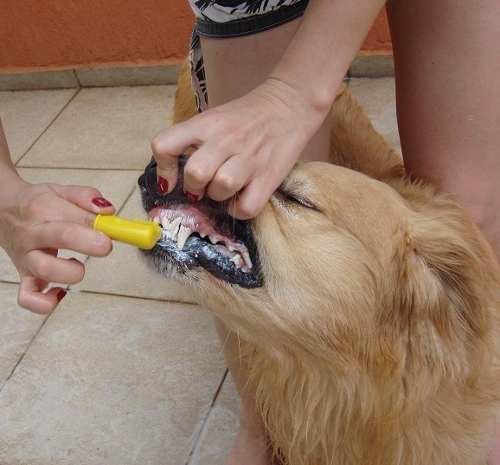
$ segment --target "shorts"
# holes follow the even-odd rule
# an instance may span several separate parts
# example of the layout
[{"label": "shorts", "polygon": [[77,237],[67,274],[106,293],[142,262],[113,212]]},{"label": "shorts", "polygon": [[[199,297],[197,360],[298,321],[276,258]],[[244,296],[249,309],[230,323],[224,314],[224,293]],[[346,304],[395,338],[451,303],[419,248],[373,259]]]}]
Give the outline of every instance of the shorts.
[{"label": "shorts", "polygon": [[196,22],[192,36],[189,56],[191,67],[191,75],[193,88],[195,92],[198,111],[204,111],[208,106],[208,97],[200,37],[221,38],[239,37],[258,33],[279,26],[302,16],[308,4],[308,0],[188,0],[196,16]]}]

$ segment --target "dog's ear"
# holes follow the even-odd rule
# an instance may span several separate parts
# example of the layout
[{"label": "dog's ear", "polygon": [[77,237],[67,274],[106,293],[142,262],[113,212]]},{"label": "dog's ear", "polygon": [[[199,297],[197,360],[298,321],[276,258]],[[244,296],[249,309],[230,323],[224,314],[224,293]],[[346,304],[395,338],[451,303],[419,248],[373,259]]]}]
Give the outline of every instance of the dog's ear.
[{"label": "dog's ear", "polygon": [[405,351],[406,369],[419,377],[424,372],[453,377],[469,378],[482,356],[495,324],[495,310],[499,309],[499,281],[498,267],[493,252],[478,230],[462,209],[446,197],[434,196],[425,204],[420,204],[412,213],[405,226],[395,258],[397,271],[392,294],[394,301],[390,303],[393,329],[399,332],[400,349]]},{"label": "dog's ear", "polygon": [[402,178],[405,174],[402,158],[374,128],[368,116],[347,87],[343,86],[336,97],[330,115],[332,124],[331,135],[331,151],[330,156],[331,162],[363,173],[375,179],[385,181],[389,179]]},{"label": "dog's ear", "polygon": [[196,103],[195,93],[192,87],[191,78],[191,69],[189,59],[186,59],[181,66],[179,72],[175,97],[172,120],[173,124],[179,123],[187,120],[194,116],[198,113]]}]

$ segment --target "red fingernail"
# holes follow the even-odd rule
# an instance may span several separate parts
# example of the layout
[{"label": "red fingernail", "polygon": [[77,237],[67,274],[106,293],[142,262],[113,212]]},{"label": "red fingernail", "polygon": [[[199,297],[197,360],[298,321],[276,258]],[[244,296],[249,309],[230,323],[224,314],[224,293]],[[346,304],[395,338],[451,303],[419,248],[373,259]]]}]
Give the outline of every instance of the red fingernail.
[{"label": "red fingernail", "polygon": [[97,198],[92,199],[92,203],[101,208],[110,207],[113,205],[109,201],[104,198],[100,197],[95,197]]},{"label": "red fingernail", "polygon": [[196,194],[194,194],[190,192],[187,192],[185,193],[187,198],[190,203],[195,203],[199,200],[200,196]]},{"label": "red fingernail", "polygon": [[61,289],[61,291],[60,289],[56,296],[57,300],[60,301],[64,298],[67,293],[65,290]]},{"label": "red fingernail", "polygon": [[168,182],[166,179],[161,176],[158,176],[157,185],[158,191],[160,194],[164,194],[168,192],[168,186],[169,188]]}]

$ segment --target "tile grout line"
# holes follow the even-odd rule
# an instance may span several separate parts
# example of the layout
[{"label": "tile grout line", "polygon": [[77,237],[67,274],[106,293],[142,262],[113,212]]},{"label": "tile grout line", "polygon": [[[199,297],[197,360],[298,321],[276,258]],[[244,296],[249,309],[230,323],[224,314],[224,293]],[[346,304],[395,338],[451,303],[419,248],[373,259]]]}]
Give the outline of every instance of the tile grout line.
[{"label": "tile grout line", "polygon": [[115,213],[120,214],[129,200],[130,200],[137,189],[137,179],[131,191],[125,199],[120,207],[117,211],[117,212]]},{"label": "tile grout line", "polygon": [[201,424],[196,432],[195,432],[192,446],[186,461],[185,460],[185,465],[191,465],[191,461],[198,447],[201,438],[203,434],[207,427],[208,420],[212,412],[214,406],[218,398],[229,373],[228,369],[226,368],[223,375],[221,380],[215,392],[211,402],[204,417],[201,422]]},{"label": "tile grout line", "polygon": [[72,69],[72,71],[78,85],[78,88],[82,88],[83,87],[81,83],[77,73],[76,70],[77,69]]},{"label": "tile grout line", "polygon": [[[119,208],[116,212],[116,214],[119,214],[125,206],[126,204],[130,199],[135,191],[137,187],[135,183],[130,192],[126,197]],[[83,261],[83,263],[85,266],[91,257],[88,255],[86,255]],[[74,292],[84,292],[85,291],[80,291],[77,289],[74,291],[71,285],[68,285],[68,290],[70,290]]]},{"label": "tile grout line", "polygon": [[53,119],[49,123],[46,127],[33,142],[17,161],[16,161],[15,165],[17,168],[21,161],[30,151],[34,146],[43,136],[53,124],[70,104],[80,92],[82,88],[78,88],[75,92],[70,98],[57,113]]},{"label": "tile grout line", "polygon": [[0,386],[0,394],[11,378],[14,374],[18,367],[24,359],[30,348],[34,342],[38,335],[49,319],[54,312],[46,316],[42,323],[31,339],[23,352],[15,364],[10,373],[6,378],[4,382]]},{"label": "tile grout line", "polygon": [[[21,364],[32,345],[44,326],[57,309],[56,310],[48,315],[44,319],[42,323],[39,328],[35,332],[21,355],[14,365],[11,371],[4,381],[0,386],[0,394],[9,381],[12,377],[16,371],[19,365]],[[123,208],[126,203],[131,197],[136,190],[136,186],[134,186],[120,208],[119,211]],[[65,290],[70,291],[70,286],[67,286]],[[85,261],[86,263],[88,256]],[[76,92],[75,94],[75,95],[79,92]]]}]

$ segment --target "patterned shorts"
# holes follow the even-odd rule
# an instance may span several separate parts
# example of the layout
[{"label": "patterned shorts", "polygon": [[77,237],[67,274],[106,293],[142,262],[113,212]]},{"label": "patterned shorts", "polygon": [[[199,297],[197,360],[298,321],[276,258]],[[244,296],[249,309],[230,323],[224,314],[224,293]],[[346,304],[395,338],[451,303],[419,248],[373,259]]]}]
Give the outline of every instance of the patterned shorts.
[{"label": "patterned shorts", "polygon": [[309,0],[188,0],[196,16],[196,23],[192,35],[189,58],[191,65],[192,86],[195,91],[198,111],[204,111],[208,106],[208,97],[200,37],[222,38],[237,37],[258,33],[276,27],[299,17],[304,13]]}]

